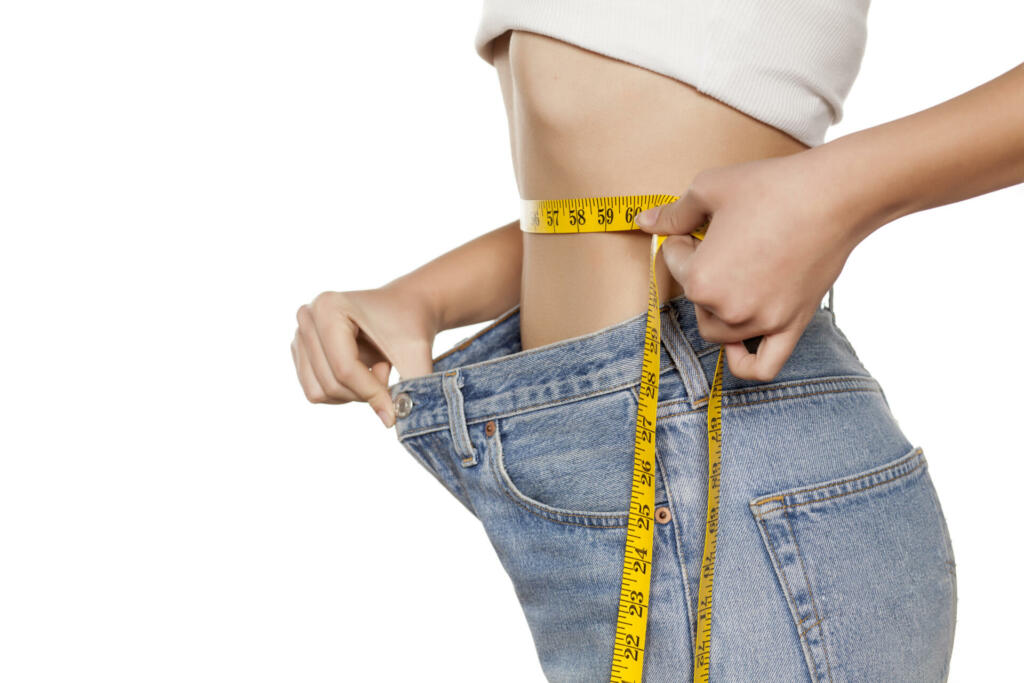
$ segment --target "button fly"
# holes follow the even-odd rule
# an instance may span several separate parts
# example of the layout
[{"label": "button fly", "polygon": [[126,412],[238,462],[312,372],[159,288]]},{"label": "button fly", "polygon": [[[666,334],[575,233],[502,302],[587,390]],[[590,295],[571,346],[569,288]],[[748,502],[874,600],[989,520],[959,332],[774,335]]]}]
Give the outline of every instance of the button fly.
[{"label": "button fly", "polygon": [[410,414],[413,404],[412,400],[409,394],[405,392],[400,392],[395,398],[394,403],[397,417],[404,418]]}]

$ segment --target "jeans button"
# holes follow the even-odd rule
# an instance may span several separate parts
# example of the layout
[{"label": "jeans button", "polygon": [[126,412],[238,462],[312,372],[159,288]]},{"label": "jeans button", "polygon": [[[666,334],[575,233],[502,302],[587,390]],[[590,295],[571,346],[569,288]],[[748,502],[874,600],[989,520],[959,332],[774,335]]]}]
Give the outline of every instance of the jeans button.
[{"label": "jeans button", "polygon": [[400,392],[395,398],[394,403],[397,417],[404,418],[410,414],[413,403],[411,398],[407,392]]}]

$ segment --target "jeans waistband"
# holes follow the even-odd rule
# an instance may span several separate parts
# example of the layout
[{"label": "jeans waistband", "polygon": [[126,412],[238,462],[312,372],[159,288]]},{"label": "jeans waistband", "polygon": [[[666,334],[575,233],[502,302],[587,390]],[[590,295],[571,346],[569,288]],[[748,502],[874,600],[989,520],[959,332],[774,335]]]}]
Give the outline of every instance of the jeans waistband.
[{"label": "jeans waistband", "polygon": [[[393,400],[403,392],[409,414],[396,416],[396,430],[398,438],[442,428],[463,428],[468,424],[518,412],[622,389],[640,383],[647,311],[623,321],[579,336],[522,351],[518,324],[519,308],[517,304],[472,336],[433,359],[434,373],[399,381],[388,387]],[[700,336],[693,302],[680,295],[661,305],[660,374],[678,373],[688,396],[707,396],[708,380],[699,358],[717,350],[721,344],[708,342]],[[459,443],[462,435],[452,434]]]}]

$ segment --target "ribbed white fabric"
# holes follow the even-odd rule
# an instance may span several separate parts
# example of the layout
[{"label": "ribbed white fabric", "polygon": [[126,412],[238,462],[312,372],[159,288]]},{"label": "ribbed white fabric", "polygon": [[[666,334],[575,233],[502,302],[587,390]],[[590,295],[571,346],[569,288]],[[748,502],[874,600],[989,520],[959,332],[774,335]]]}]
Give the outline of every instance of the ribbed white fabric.
[{"label": "ribbed white fabric", "polygon": [[822,144],[827,127],[842,120],[844,102],[860,68],[867,37],[868,0],[485,0],[474,44],[478,55],[493,65],[491,40],[511,28],[543,34],[686,82],[698,90],[783,131],[812,147]]}]

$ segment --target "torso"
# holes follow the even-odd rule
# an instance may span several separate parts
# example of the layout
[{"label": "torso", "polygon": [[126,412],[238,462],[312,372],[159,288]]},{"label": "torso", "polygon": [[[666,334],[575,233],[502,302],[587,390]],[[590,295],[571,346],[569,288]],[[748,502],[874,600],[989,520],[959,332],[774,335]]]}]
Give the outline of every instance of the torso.
[{"label": "torso", "polygon": [[[540,199],[662,193],[681,195],[701,169],[803,151],[807,146],[779,130],[699,92],[678,80],[536,33],[510,30],[494,41],[494,60],[507,112],[513,164],[521,198]],[[521,285],[520,324],[523,350],[592,332],[646,312],[650,234],[639,231],[561,235],[523,233],[523,268]],[[659,252],[656,264],[661,302],[683,293],[679,284],[673,280]]]}]

